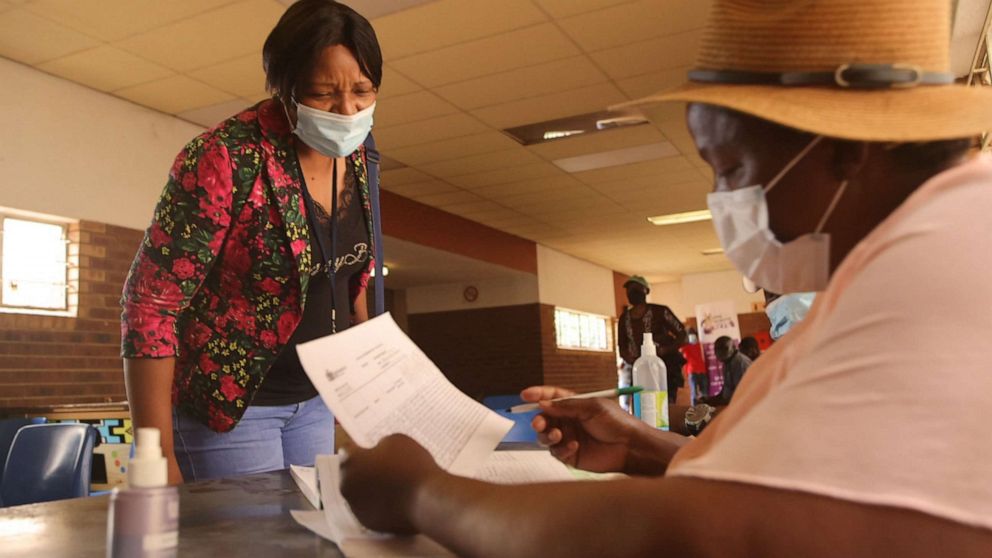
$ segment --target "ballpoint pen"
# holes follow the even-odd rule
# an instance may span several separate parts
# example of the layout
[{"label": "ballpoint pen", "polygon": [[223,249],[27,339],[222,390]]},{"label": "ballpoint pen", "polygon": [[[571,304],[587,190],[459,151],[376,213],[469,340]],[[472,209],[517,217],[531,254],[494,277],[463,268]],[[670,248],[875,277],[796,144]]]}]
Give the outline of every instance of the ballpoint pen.
[{"label": "ballpoint pen", "polygon": [[[630,386],[632,387],[616,388],[574,395],[549,400],[553,402],[577,399],[586,399],[604,397],[614,397],[622,395],[628,395],[638,393],[644,389],[639,386]],[[512,413],[522,413],[540,408],[537,403],[528,403],[513,406],[505,410],[505,412]]]}]

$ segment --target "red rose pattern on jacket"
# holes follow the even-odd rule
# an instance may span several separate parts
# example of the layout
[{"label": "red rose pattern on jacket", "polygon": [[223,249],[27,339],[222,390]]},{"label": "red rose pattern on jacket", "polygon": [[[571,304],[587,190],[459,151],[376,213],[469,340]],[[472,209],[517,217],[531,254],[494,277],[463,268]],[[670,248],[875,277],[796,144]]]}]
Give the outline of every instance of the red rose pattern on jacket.
[{"label": "red rose pattern on jacket", "polygon": [[[301,320],[312,257],[306,213],[301,193],[301,173],[288,122],[278,101],[268,99],[227,120],[194,139],[179,153],[126,281],[122,298],[122,358],[177,357],[172,397],[174,405],[220,433],[231,430],[243,414],[267,372]],[[370,235],[372,239],[372,218],[363,147],[350,156]],[[368,267],[350,286],[352,300],[367,286],[374,261],[370,259]]]}]

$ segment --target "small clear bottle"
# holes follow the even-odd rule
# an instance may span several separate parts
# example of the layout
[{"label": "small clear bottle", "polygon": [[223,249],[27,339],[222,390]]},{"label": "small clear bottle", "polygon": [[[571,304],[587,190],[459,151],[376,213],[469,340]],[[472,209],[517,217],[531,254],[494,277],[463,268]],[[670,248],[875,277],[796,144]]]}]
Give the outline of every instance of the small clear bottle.
[{"label": "small clear bottle", "polygon": [[667,385],[667,369],[665,363],[658,357],[651,333],[647,331],[644,335],[640,357],[633,363],[632,380],[633,386],[641,386],[644,390],[634,395],[633,402],[634,415],[652,427],[664,430],[669,430],[669,415]]},{"label": "small clear bottle", "polygon": [[155,428],[137,428],[135,455],[129,462],[128,475],[128,489],[115,488],[111,494],[108,515],[107,558],[175,558],[178,544],[179,498],[176,486],[168,486],[168,472],[166,460],[162,454],[159,429]]}]

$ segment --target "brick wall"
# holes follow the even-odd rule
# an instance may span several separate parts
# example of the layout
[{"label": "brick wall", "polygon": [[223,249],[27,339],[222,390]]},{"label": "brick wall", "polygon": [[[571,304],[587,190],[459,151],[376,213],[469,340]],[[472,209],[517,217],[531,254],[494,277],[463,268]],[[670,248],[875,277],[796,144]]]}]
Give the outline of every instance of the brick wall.
[{"label": "brick wall", "polygon": [[538,305],[528,304],[484,309],[440,312],[408,315],[410,337],[461,391],[476,399],[491,395],[517,394],[522,388],[542,382],[542,364],[541,323]]},{"label": "brick wall", "polygon": [[512,394],[527,386],[541,384],[554,384],[578,390],[593,390],[613,387],[617,383],[614,354],[585,351],[559,350],[555,345],[554,306],[539,304],[528,304],[484,309],[415,314],[409,316],[409,335],[459,389],[477,399],[490,395]]},{"label": "brick wall", "polygon": [[142,231],[84,221],[69,227],[70,292],[69,305],[76,308],[76,317],[48,316],[0,313],[0,408],[120,401],[125,399],[122,364],[119,354],[120,337],[119,322],[120,313],[119,298],[125,276],[142,237]]}]

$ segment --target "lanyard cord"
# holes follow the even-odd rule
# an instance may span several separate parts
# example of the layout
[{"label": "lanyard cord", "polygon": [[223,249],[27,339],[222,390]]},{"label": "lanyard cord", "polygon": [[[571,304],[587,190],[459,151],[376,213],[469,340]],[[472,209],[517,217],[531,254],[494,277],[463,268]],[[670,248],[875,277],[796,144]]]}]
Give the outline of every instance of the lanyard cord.
[{"label": "lanyard cord", "polygon": [[302,191],[304,198],[304,202],[313,236],[316,240],[321,260],[325,265],[331,285],[331,323],[332,333],[336,333],[336,245],[337,213],[337,158],[332,161],[332,206],[330,219],[331,223],[331,246],[329,258],[325,245],[322,230],[316,217],[315,204],[304,179]]}]

